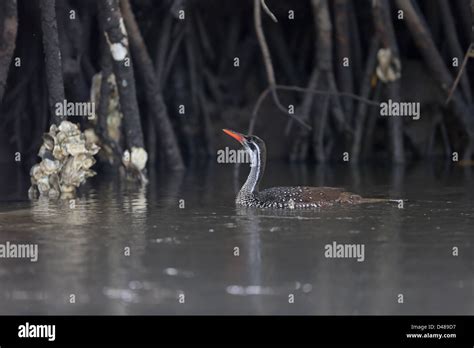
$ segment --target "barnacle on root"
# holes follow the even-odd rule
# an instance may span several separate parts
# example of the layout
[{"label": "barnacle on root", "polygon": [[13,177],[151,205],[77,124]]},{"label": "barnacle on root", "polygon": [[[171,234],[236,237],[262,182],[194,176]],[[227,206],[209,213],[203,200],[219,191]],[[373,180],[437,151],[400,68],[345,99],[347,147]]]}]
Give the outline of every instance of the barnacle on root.
[{"label": "barnacle on root", "polygon": [[130,152],[128,149],[124,151],[122,158],[122,162],[127,171],[132,174],[132,176],[139,179],[142,183],[146,183],[147,180],[143,172],[146,166],[148,155],[144,148],[132,147]]}]

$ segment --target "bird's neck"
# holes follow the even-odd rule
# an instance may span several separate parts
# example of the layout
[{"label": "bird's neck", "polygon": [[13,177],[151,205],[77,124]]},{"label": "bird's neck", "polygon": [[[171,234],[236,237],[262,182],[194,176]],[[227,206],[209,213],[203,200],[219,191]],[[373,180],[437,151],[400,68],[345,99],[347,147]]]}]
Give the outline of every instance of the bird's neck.
[{"label": "bird's neck", "polygon": [[252,196],[258,193],[259,188],[259,184],[262,178],[264,173],[266,157],[265,150],[257,147],[256,151],[250,152],[250,172],[246,180],[239,193],[240,197]]}]

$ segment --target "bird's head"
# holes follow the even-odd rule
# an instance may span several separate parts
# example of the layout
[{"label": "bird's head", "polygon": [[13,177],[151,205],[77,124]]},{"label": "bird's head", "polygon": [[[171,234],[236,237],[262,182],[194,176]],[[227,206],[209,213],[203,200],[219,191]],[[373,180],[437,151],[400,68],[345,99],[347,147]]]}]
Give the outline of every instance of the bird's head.
[{"label": "bird's head", "polygon": [[258,137],[253,135],[246,135],[227,129],[223,129],[224,132],[239,142],[250,156],[251,160],[251,166],[256,166],[256,165],[264,163],[266,151],[266,149],[264,141]]}]

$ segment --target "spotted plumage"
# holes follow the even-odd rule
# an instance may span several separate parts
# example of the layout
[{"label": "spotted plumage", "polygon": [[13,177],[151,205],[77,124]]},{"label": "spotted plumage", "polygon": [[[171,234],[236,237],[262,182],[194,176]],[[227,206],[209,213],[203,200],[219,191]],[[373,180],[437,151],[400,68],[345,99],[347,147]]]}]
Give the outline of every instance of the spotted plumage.
[{"label": "spotted plumage", "polygon": [[256,136],[250,135],[246,136],[236,132],[224,129],[224,132],[240,142],[243,146],[250,156],[250,171],[249,176],[236,197],[236,204],[241,206],[265,208],[286,209],[310,209],[333,206],[339,204],[352,204],[382,202],[389,201],[385,199],[378,199],[364,198],[351,192],[347,192],[340,188],[330,187],[305,187],[301,186],[293,187],[275,187],[259,191],[259,185],[264,173],[266,162],[266,147],[264,141]]}]

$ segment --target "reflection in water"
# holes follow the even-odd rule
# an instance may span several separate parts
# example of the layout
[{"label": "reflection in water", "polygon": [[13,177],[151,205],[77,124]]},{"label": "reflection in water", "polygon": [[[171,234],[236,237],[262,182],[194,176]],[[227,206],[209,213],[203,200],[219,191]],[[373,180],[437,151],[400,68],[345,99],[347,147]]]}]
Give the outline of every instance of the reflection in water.
[{"label": "reflection in water", "polygon": [[[232,285],[227,288],[227,292],[231,294],[248,295],[260,295],[271,294],[271,289],[267,287],[263,284],[262,273],[262,256],[261,235],[262,231],[260,225],[260,220],[258,214],[258,210],[241,207],[237,207],[236,211],[238,218],[237,227],[241,232],[239,243],[239,248],[240,252],[239,259],[242,258],[243,262],[239,260],[239,267],[244,279],[248,279],[246,284],[240,285]],[[263,314],[265,313],[262,307],[262,302],[256,297],[252,297],[251,301],[256,314]]]},{"label": "reflection in water", "polygon": [[[247,167],[219,166],[213,163],[171,175],[159,172],[150,172],[150,184],[145,187],[97,176],[75,200],[25,200],[21,193],[28,185],[22,182],[0,189],[0,242],[39,243],[39,260],[35,263],[18,259],[0,259],[0,314],[86,314],[180,314],[236,313],[241,314],[473,314],[474,310],[473,195],[472,169],[442,165],[386,168],[305,166],[269,163],[263,187],[287,185],[324,185],[341,186],[366,196],[404,198],[404,209],[389,203],[306,211],[261,210],[234,207],[235,196],[247,173]],[[365,244],[365,261],[324,258],[324,246],[333,242]],[[10,170],[0,170],[1,183],[12,177]],[[452,256],[453,246],[459,247],[459,257]],[[398,294],[403,294],[405,302],[398,304]],[[178,294],[185,294],[185,303],[180,303]],[[239,247],[239,256],[234,256],[234,247]],[[290,293],[294,295],[294,304],[288,301]]]}]

